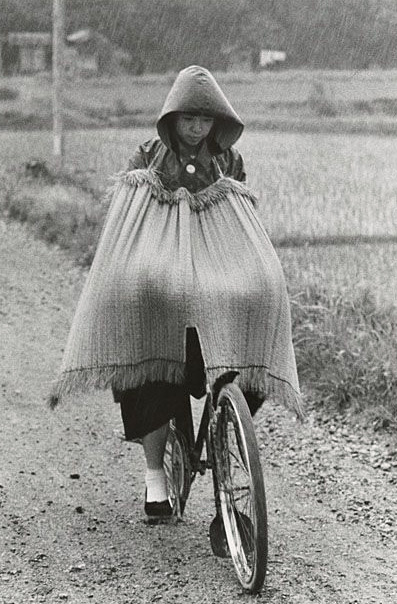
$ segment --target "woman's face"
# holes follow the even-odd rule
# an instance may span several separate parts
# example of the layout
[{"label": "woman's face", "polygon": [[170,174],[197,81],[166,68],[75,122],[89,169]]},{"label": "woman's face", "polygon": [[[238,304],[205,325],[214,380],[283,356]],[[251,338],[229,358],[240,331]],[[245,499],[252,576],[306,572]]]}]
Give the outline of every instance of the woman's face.
[{"label": "woman's face", "polygon": [[196,147],[203,140],[207,137],[214,123],[214,118],[207,116],[180,112],[176,114],[176,121],[175,123],[177,136],[182,143],[191,147]]}]

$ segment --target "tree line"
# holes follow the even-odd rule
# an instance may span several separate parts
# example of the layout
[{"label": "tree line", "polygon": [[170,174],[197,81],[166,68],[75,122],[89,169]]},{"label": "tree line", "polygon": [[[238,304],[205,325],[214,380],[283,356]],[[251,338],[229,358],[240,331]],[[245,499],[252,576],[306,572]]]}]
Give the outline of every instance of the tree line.
[{"label": "tree line", "polygon": [[[120,47],[130,52],[133,60],[142,72],[161,72],[178,69],[191,63],[199,63],[211,69],[227,69],[239,52],[251,55],[253,69],[258,65],[258,54],[261,48],[287,51],[289,66],[294,67],[366,69],[373,66],[384,67],[397,66],[397,3],[393,0],[199,0],[87,0],[66,0],[67,32],[91,26]],[[51,31],[52,0],[0,0],[1,32],[14,31]]]}]

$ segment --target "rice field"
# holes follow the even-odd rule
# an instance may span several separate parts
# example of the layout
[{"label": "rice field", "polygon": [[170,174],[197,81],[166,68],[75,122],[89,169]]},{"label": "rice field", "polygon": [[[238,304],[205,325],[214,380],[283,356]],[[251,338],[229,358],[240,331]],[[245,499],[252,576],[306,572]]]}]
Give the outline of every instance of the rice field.
[{"label": "rice field", "polygon": [[[371,102],[377,99],[395,99],[397,95],[397,70],[373,70],[357,71],[341,70],[335,71],[303,70],[267,71],[255,73],[250,72],[216,73],[216,77],[228,97],[233,100],[233,105],[246,121],[253,117],[267,114],[274,108],[278,113],[285,104],[304,103],[312,92],[313,83],[321,83],[326,93],[331,99],[341,103],[364,102]],[[177,73],[167,74],[149,74],[141,76],[124,76],[68,80],[66,88],[66,104],[73,108],[86,107],[101,110],[105,110],[121,103],[130,110],[153,116],[157,115]],[[2,78],[2,85],[19,92],[18,101],[0,101],[0,111],[20,111],[25,114],[51,108],[51,74],[38,74],[34,76],[15,76]]]},{"label": "rice field", "polygon": [[344,299],[352,300],[365,292],[371,293],[379,307],[384,308],[397,305],[397,243],[388,242],[382,243],[371,243],[373,244],[309,246],[276,249],[283,266],[290,292],[294,296],[314,285],[323,290],[342,295]]},{"label": "rice field", "polygon": [[[259,197],[259,212],[272,240],[277,246],[290,288],[294,293],[313,283],[353,294],[359,289],[370,289],[381,302],[394,303],[397,299],[397,147],[392,137],[260,132],[246,131],[238,146],[245,159],[249,185]],[[66,153],[69,167],[84,176],[99,192],[104,189],[111,174],[125,168],[136,146],[151,136],[154,131],[143,129],[139,130],[92,130],[67,132]],[[18,166],[32,157],[51,160],[51,134],[46,132],[0,132],[0,156],[3,166]],[[356,237],[376,238],[376,242],[357,243]],[[298,241],[304,244],[299,246],[287,245]],[[342,239],[347,241],[342,245],[334,245]]]},{"label": "rice field", "polygon": [[278,133],[265,135],[250,133],[244,140],[242,146],[252,187],[258,192],[262,207],[262,217],[270,234],[276,241],[292,239],[310,240],[360,236],[377,237],[392,237],[397,235],[397,206],[396,202],[397,176],[395,168],[397,157],[397,149],[394,140],[374,137],[335,135],[303,134],[299,135]]}]

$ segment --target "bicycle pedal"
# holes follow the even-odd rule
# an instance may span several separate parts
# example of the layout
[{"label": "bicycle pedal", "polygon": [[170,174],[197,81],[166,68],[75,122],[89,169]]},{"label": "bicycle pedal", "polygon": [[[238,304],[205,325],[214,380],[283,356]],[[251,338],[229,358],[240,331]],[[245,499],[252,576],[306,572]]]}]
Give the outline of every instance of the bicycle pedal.
[{"label": "bicycle pedal", "polygon": [[225,531],[222,519],[220,516],[215,516],[210,525],[209,530],[210,541],[212,550],[215,556],[223,558],[227,558],[230,557],[230,553],[228,545]]}]

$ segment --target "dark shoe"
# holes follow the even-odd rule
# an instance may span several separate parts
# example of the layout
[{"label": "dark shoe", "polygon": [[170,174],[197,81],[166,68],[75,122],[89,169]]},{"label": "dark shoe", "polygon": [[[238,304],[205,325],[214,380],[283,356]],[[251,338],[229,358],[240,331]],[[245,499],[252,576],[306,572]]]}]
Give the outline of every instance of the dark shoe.
[{"label": "dark shoe", "polygon": [[147,517],[147,524],[159,524],[167,522],[172,519],[173,513],[170,503],[169,503],[168,499],[160,502],[145,502],[144,510]]}]

